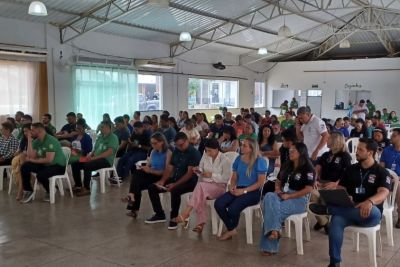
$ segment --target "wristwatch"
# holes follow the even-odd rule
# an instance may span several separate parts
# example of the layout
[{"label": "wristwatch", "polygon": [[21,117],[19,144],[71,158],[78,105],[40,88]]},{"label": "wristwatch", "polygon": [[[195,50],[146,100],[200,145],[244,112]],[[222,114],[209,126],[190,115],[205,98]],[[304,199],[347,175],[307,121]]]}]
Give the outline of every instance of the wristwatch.
[{"label": "wristwatch", "polygon": [[246,194],[249,192],[246,190],[244,190],[243,193]]}]

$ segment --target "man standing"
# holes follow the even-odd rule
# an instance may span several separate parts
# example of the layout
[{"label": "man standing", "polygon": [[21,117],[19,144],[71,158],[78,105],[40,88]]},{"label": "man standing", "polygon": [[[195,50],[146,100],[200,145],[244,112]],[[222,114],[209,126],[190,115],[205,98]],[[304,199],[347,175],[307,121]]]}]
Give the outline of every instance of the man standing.
[{"label": "man standing", "polygon": [[187,135],[179,131],[175,138],[175,149],[173,152],[170,163],[167,167],[160,181],[155,184],[149,186],[148,191],[152,206],[155,213],[152,217],[146,220],[145,223],[150,224],[167,221],[163,210],[160,201],[159,193],[167,192],[171,192],[171,207],[170,220],[168,228],[169,230],[173,230],[177,229],[177,225],[176,218],[178,215],[181,202],[181,195],[193,191],[197,183],[198,178],[193,171],[194,167],[198,166],[201,158],[201,153],[190,144]]},{"label": "man standing", "polygon": [[[395,128],[392,130],[391,141],[392,145],[387,147],[384,149],[380,158],[380,165],[385,168],[391,169],[393,171],[399,176],[400,176],[400,128]],[[397,207],[397,211],[399,215],[400,213],[400,187],[398,187],[396,197]],[[398,220],[395,226],[396,228],[400,228],[400,216],[398,216]]]},{"label": "man standing", "polygon": [[45,113],[42,117],[42,122],[45,127],[47,133],[48,133],[54,136],[56,132],[56,128],[51,124],[51,120],[52,118],[51,114],[47,113]]},{"label": "man standing", "polygon": [[372,227],[378,225],[381,220],[383,208],[383,203],[388,196],[391,185],[391,178],[386,170],[381,166],[375,162],[374,157],[378,147],[376,142],[370,139],[364,138],[360,138],[356,153],[358,163],[354,164],[347,168],[339,182],[338,189],[345,189],[355,203],[355,207],[346,207],[329,205],[325,206],[313,203],[309,204],[309,210],[316,215],[331,215],[329,234],[329,247],[330,263],[328,267],[339,267],[341,260],[341,250],[343,239],[344,229],[349,226],[354,225],[362,227]]},{"label": "man standing", "polygon": [[359,102],[359,104],[354,106],[353,109],[353,114],[357,115],[357,118],[362,119],[364,121],[367,114],[368,114],[368,110],[367,105],[366,105],[364,100],[362,98]]},{"label": "man standing", "polygon": [[327,142],[329,135],[326,126],[325,122],[313,114],[311,114],[311,109],[307,106],[301,106],[297,111],[296,129],[296,133],[298,140],[302,140],[307,147],[309,155],[312,161],[315,162],[324,152],[328,151]]},{"label": "man standing", "polygon": [[[72,164],[71,164],[73,176],[75,182],[75,186],[74,190],[78,196],[90,195],[90,190],[91,172],[99,169],[111,167],[114,163],[115,154],[119,146],[118,141],[118,137],[112,133],[111,125],[111,121],[103,121],[100,125],[100,131],[101,133],[98,137],[95,144],[94,150],[87,156],[85,160],[81,160]],[[85,171],[84,172],[84,187],[82,187],[81,170]]]},{"label": "man standing", "polygon": [[66,160],[58,140],[54,137],[46,133],[44,125],[40,123],[33,123],[31,127],[31,132],[27,132],[27,139],[28,143],[27,148],[27,157],[25,162],[21,167],[21,173],[24,193],[23,196],[22,203],[27,203],[32,201],[34,195],[31,183],[31,172],[36,173],[37,180],[42,184],[46,191],[44,201],[49,201],[49,178],[56,175],[62,175],[65,171]]}]

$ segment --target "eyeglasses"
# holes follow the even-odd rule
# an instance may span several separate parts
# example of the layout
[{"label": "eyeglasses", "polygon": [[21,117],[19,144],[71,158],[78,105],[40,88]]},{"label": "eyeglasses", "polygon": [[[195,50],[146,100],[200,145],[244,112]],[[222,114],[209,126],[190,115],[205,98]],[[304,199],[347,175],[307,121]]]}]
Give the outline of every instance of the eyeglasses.
[{"label": "eyeglasses", "polygon": [[153,141],[152,140],[151,145],[155,145],[159,143],[159,141]]},{"label": "eyeglasses", "polygon": [[289,153],[292,153],[298,150],[294,149],[289,149]]}]

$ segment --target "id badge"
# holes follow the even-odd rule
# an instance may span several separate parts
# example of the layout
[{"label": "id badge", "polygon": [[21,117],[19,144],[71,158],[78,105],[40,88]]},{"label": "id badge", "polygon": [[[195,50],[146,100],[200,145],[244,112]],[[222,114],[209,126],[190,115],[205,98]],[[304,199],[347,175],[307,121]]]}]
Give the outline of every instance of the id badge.
[{"label": "id badge", "polygon": [[395,171],[396,169],[396,163],[393,163],[391,166],[391,170]]},{"label": "id badge", "polygon": [[365,188],[363,187],[357,187],[355,191],[356,191],[356,194],[365,194]]},{"label": "id badge", "polygon": [[285,183],[283,190],[286,194],[289,190],[289,183]]}]

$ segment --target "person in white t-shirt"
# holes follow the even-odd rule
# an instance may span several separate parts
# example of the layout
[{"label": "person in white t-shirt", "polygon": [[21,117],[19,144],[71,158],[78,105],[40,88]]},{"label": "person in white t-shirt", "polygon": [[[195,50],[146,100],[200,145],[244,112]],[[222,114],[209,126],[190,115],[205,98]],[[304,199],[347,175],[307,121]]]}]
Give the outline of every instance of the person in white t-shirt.
[{"label": "person in white t-shirt", "polygon": [[359,104],[354,106],[353,109],[353,115],[357,115],[357,118],[361,118],[361,119],[365,120],[365,118],[369,111],[367,105],[366,105],[364,100],[362,98],[359,102]]},{"label": "person in white t-shirt", "polygon": [[311,114],[311,109],[307,106],[302,106],[297,110],[296,129],[296,134],[298,139],[303,141],[307,147],[309,155],[313,162],[325,152],[328,151],[327,142],[329,136],[325,122],[313,114]]}]

